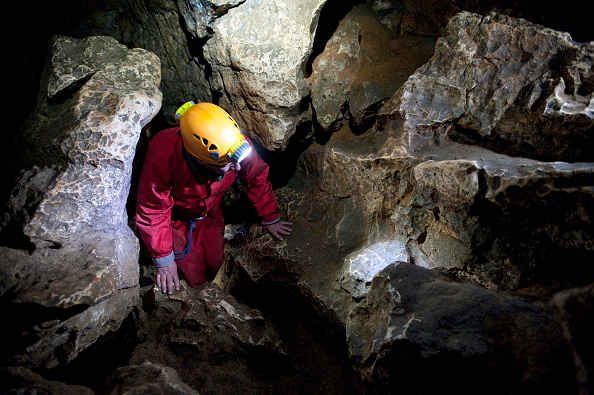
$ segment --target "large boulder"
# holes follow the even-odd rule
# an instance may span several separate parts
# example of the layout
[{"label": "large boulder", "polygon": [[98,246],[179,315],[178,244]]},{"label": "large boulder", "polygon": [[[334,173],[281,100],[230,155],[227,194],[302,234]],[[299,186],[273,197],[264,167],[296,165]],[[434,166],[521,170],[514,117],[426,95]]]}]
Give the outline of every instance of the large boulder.
[{"label": "large boulder", "polygon": [[206,283],[195,289],[189,288],[183,279],[180,284],[180,289],[171,295],[163,294],[158,287],[149,287],[144,296],[144,308],[147,313],[143,330],[145,340],[133,352],[130,363],[140,365],[147,361],[167,366],[175,369],[184,382],[194,388],[206,393],[213,393],[222,388],[231,388],[238,385],[247,386],[255,390],[263,384],[258,377],[258,371],[288,372],[290,368],[290,359],[286,352],[285,347],[275,327],[265,319],[260,311],[249,307],[223,291],[217,285]]},{"label": "large boulder", "polygon": [[213,35],[204,46],[204,60],[212,67],[211,86],[221,97],[219,104],[230,112],[247,131],[267,150],[284,150],[304,115],[303,103],[309,92],[304,76],[305,65],[311,52],[320,11],[326,0],[308,0],[297,3],[268,0],[250,0],[233,8],[213,22]]},{"label": "large boulder", "polygon": [[14,151],[13,168],[21,171],[3,216],[2,227],[5,245],[1,247],[1,295],[7,303],[2,306],[7,315],[25,317],[4,330],[20,340],[10,345],[6,354],[9,360],[31,367],[51,367],[70,361],[82,350],[106,332],[117,329],[122,321],[139,302],[138,281],[139,243],[129,226],[126,205],[130,188],[136,146],[142,130],[160,110],[160,61],[154,54],[142,49],[128,49],[109,37],[91,37],[81,40],[57,36],[52,42],[36,109],[25,126]]},{"label": "large boulder", "polygon": [[[404,262],[395,262],[379,272],[374,278],[366,299],[351,312],[346,326],[348,347],[355,366],[359,366],[363,379],[374,388],[375,393],[413,393],[447,390],[468,393],[480,392],[488,381],[490,391],[501,393],[515,392],[519,388],[524,392],[545,393],[562,393],[573,386],[574,378],[571,368],[571,352],[549,306],[531,303],[518,297],[502,295],[475,285],[455,282],[438,272]],[[469,374],[463,381],[454,373],[463,366]]]},{"label": "large boulder", "polygon": [[[409,363],[421,372],[441,365],[476,369],[477,377],[504,380],[514,388],[542,388],[553,385],[544,371],[558,379],[559,392],[572,387],[573,367],[570,353],[548,304],[555,291],[591,284],[594,279],[592,264],[594,239],[592,180],[594,169],[588,149],[594,122],[591,112],[592,43],[577,44],[567,35],[525,21],[494,14],[484,17],[464,12],[450,19],[446,36],[438,40],[433,58],[417,70],[383,106],[373,127],[359,136],[343,130],[333,134],[324,145],[314,144],[300,157],[300,169],[287,185],[276,192],[285,216],[296,224],[292,236],[279,243],[255,228],[248,231],[248,243],[235,263],[238,274],[259,288],[279,294],[292,292],[324,320],[336,335],[358,337],[361,341],[350,340],[352,361],[370,387],[391,388],[400,368]],[[385,279],[392,270],[415,273],[416,282],[410,285],[411,300],[405,301],[397,280]],[[442,311],[431,303],[440,300],[433,286],[436,280],[447,295],[459,294],[447,300]],[[419,329],[420,337],[402,335],[407,327]],[[403,389],[416,376],[403,374]],[[402,309],[410,314],[398,317],[398,328],[392,322]],[[382,283],[380,294],[375,295],[374,282]],[[424,321],[416,322],[414,318],[423,311]],[[407,262],[393,270],[395,260]]]},{"label": "large boulder", "polygon": [[315,110],[316,118],[323,131],[333,131],[339,129],[346,109],[352,80],[356,75],[361,62],[360,47],[360,33],[361,27],[353,19],[346,19],[337,29],[327,44],[323,52],[314,61],[312,67],[311,95],[312,105]]},{"label": "large boulder", "polygon": [[197,395],[200,393],[183,382],[176,371],[172,368],[155,363],[145,362],[137,365],[132,365],[116,369],[106,380],[104,394],[116,395],[123,394],[157,394],[161,393],[185,395]]},{"label": "large boulder", "polygon": [[318,129],[326,133],[332,132],[338,129],[348,121],[350,127],[356,134],[367,130],[375,121],[379,109],[395,92],[417,68],[426,62],[433,53],[436,38],[416,35],[403,35],[393,26],[386,24],[382,16],[385,10],[374,11],[377,7],[367,4],[359,4],[347,13],[325,45],[323,51],[315,56],[311,63],[311,75],[308,79],[311,96],[312,112]]}]

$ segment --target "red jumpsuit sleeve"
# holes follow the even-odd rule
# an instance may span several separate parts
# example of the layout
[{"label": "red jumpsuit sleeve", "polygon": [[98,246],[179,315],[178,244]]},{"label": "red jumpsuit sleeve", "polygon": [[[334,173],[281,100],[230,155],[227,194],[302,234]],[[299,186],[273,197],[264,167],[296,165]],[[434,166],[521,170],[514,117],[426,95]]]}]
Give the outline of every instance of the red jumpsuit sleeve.
[{"label": "red jumpsuit sleeve", "polygon": [[[280,217],[277,201],[273,191],[271,183],[268,181],[269,167],[260,157],[254,149],[251,155],[242,162],[242,167],[239,173],[239,177],[246,188],[248,197],[251,203],[255,208],[262,224],[270,224],[279,221]],[[253,143],[250,140],[250,144],[254,147]]]},{"label": "red jumpsuit sleeve", "polygon": [[165,259],[170,256],[173,262],[172,226],[171,213],[174,203],[171,193],[173,182],[173,175],[171,169],[171,156],[168,152],[171,148],[171,142],[164,139],[167,135],[161,131],[149,143],[138,186],[136,216],[136,223],[140,234],[153,260],[161,258]]}]

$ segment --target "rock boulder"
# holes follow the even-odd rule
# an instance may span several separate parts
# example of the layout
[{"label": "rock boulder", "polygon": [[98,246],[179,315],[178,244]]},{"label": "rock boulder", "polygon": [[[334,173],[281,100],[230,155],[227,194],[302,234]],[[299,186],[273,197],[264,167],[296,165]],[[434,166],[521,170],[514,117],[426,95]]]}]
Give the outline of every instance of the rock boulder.
[{"label": "rock boulder", "polygon": [[20,340],[9,347],[8,358],[29,367],[52,367],[69,361],[101,335],[116,328],[139,302],[138,283],[139,243],[129,226],[126,205],[130,188],[134,156],[141,131],[160,110],[160,64],[156,55],[141,49],[130,50],[108,37],[91,37],[81,40],[57,36],[53,41],[36,109],[25,126],[11,163],[20,174],[3,217],[2,231],[7,237],[1,249],[2,298],[9,302],[2,307],[7,313],[26,317],[5,330]]}]

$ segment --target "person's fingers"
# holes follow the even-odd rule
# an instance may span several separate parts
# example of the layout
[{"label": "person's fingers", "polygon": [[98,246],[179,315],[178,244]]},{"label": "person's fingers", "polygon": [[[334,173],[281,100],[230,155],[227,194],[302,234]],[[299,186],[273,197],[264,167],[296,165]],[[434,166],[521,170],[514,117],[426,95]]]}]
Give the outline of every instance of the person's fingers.
[{"label": "person's fingers", "polygon": [[176,272],[173,276],[174,286],[175,284],[175,290],[178,291],[179,291],[180,284],[179,283],[179,277]]},{"label": "person's fingers", "polygon": [[278,232],[283,234],[286,235],[290,235],[290,234],[292,231],[292,229],[287,227],[282,227],[278,229]]},{"label": "person's fingers", "polygon": [[269,231],[273,237],[274,237],[279,240],[283,240],[282,236],[278,233],[276,229],[272,228],[274,229],[269,229]]},{"label": "person's fingers", "polygon": [[157,284],[161,289],[161,293],[163,293],[167,292],[167,276],[163,273],[161,273],[157,275]]}]

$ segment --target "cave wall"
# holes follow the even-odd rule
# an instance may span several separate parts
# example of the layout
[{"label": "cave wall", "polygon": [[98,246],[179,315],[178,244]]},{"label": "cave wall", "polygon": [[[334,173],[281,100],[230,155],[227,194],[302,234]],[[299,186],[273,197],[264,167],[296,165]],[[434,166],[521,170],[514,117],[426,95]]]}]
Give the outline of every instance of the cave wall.
[{"label": "cave wall", "polygon": [[[592,323],[579,317],[591,315],[592,262],[592,54],[591,35],[578,5],[525,2],[369,2],[309,1],[294,5],[264,1],[162,1],[65,2],[42,6],[32,13],[44,33],[34,37],[28,32],[14,41],[23,54],[15,54],[31,92],[43,87],[36,102],[27,96],[7,138],[21,145],[2,170],[12,169],[6,181],[24,169],[17,183],[6,182],[2,190],[13,191],[3,225],[3,308],[11,315],[24,308],[30,318],[7,333],[12,337],[31,328],[26,343],[11,347],[11,363],[49,368],[68,362],[106,332],[117,329],[126,315],[139,306],[138,244],[127,225],[125,203],[132,176],[132,158],[143,127],[147,136],[172,122],[173,111],[186,100],[213,101],[225,106],[255,138],[259,148],[285,186],[276,190],[285,217],[296,224],[291,238],[277,243],[255,226],[230,261],[223,288],[235,295],[253,293],[293,300],[348,349],[350,360],[370,392],[435,390],[429,382],[420,386],[415,371],[430,372],[444,388],[456,389],[459,383],[446,380],[458,369],[476,369],[464,389],[477,390],[483,380],[500,383],[494,388],[502,392],[589,387],[591,367],[583,337]],[[48,39],[56,33],[73,38],[58,38],[83,47],[96,39],[108,53],[151,58],[134,67],[151,69],[138,80],[113,58],[99,64],[58,54],[72,54]],[[171,332],[184,332],[196,322],[177,317]],[[52,75],[41,75],[39,61],[47,58]],[[94,330],[99,315],[110,325]],[[42,345],[37,353],[22,352],[32,344]],[[136,107],[138,86],[143,87],[140,109]],[[21,130],[22,120],[35,105],[35,111]],[[73,68],[56,72],[52,65],[69,65]],[[181,343],[193,348],[190,336]],[[181,372],[186,383],[191,372]]]}]

